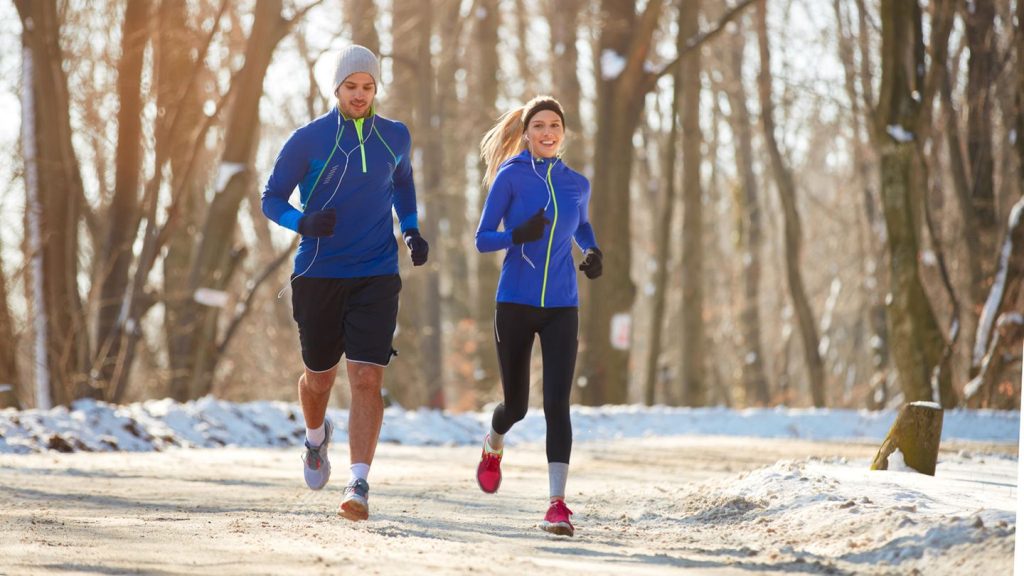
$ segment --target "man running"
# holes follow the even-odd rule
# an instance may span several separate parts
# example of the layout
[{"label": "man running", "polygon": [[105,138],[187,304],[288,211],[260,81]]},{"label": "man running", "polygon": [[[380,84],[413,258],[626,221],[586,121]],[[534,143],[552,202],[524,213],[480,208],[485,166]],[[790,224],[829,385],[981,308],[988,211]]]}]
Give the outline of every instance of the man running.
[{"label": "man running", "polygon": [[[335,108],[292,133],[280,152],[262,195],[262,210],[269,219],[302,235],[295,259],[292,287],[293,316],[298,326],[304,370],[298,381],[298,393],[306,426],[304,476],[309,489],[318,490],[326,485],[332,472],[327,451],[334,427],[325,415],[340,359],[344,354],[352,394],[349,420],[350,476],[340,509],[341,515],[350,520],[365,520],[369,512],[367,479],[383,421],[382,373],[396,352],[392,347],[401,287],[392,216],[392,206],[415,267],[427,262],[428,244],[419,234],[415,188],[410,160],[411,138],[405,124],[378,115],[373,104],[380,82],[378,58],[366,47],[351,45],[339,53],[334,78]],[[298,186],[302,211],[293,208],[287,200]]]}]

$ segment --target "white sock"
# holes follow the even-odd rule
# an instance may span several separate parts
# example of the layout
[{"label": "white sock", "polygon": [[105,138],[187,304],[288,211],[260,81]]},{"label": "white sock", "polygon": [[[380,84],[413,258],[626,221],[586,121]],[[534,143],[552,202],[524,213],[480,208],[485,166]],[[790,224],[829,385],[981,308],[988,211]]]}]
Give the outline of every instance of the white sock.
[{"label": "white sock", "polygon": [[351,473],[350,480],[360,479],[366,481],[367,479],[370,468],[370,465],[365,463],[355,463],[350,466]]},{"label": "white sock", "polygon": [[504,444],[503,440],[504,438],[504,434],[500,434],[494,431],[492,427],[489,434],[489,439],[487,443],[489,448],[494,452],[498,452],[502,450]]},{"label": "white sock", "polygon": [[323,443],[326,437],[325,423],[322,423],[318,428],[306,428],[306,441],[310,446],[317,447]]},{"label": "white sock", "polygon": [[565,489],[567,481],[569,463],[548,462],[549,476],[550,498],[560,498],[564,500],[565,496]]}]

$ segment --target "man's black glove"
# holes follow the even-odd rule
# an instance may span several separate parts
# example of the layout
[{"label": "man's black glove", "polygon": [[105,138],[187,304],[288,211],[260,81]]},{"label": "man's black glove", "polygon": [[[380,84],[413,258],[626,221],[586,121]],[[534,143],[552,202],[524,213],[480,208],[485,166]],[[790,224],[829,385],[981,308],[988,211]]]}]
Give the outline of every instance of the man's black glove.
[{"label": "man's black glove", "polygon": [[334,230],[336,223],[336,213],[334,208],[328,208],[323,210],[313,212],[306,214],[299,219],[298,224],[298,231],[302,236],[320,237],[333,236]]},{"label": "man's black glove", "polygon": [[428,243],[420,234],[418,228],[410,228],[403,233],[404,240],[411,253],[411,258],[414,266],[420,266],[427,262],[429,247]]},{"label": "man's black glove", "polygon": [[544,209],[540,208],[532,217],[512,230],[512,240],[513,244],[522,244],[538,240],[543,234],[545,226],[550,222],[544,215]]},{"label": "man's black glove", "polygon": [[602,275],[603,269],[603,255],[598,247],[588,248],[584,253],[584,258],[582,262],[579,266],[579,270],[583,271],[589,279],[595,279]]}]

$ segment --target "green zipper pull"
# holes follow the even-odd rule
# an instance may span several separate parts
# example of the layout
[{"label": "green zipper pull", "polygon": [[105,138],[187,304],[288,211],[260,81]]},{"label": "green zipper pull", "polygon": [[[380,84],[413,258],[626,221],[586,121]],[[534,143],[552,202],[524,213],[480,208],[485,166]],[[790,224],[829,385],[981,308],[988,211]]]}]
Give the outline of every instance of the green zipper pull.
[{"label": "green zipper pull", "polygon": [[364,118],[357,118],[354,122],[359,142],[362,164],[362,172],[367,173],[366,160],[363,132],[362,131]]}]

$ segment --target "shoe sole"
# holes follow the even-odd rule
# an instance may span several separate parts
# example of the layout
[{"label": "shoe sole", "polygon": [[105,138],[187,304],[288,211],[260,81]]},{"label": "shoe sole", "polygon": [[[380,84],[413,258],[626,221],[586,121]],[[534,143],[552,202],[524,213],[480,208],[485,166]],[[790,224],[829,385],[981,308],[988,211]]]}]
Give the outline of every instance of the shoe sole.
[{"label": "shoe sole", "polygon": [[554,523],[550,523],[546,521],[542,521],[539,525],[539,528],[546,532],[556,535],[573,537],[574,533],[574,528],[569,524],[562,522]]},{"label": "shoe sole", "polygon": [[343,517],[352,521],[368,520],[368,505],[357,500],[353,499],[351,500],[347,500],[341,504],[339,513]]}]

